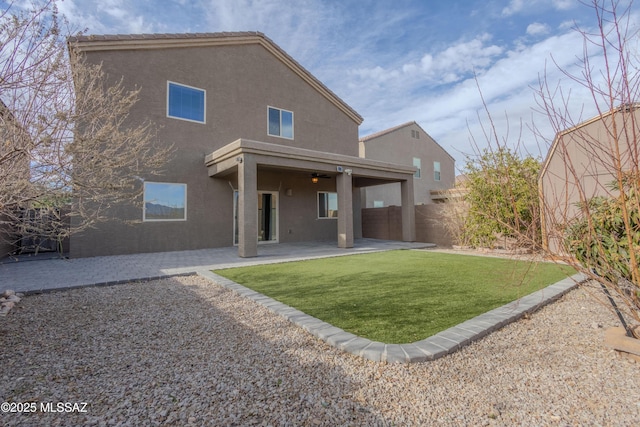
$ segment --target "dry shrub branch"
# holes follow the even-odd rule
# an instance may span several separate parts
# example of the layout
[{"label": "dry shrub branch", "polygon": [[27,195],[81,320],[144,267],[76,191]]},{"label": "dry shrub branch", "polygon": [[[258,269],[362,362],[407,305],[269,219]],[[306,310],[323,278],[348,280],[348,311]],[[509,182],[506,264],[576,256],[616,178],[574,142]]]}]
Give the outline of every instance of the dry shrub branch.
[{"label": "dry shrub branch", "polygon": [[67,40],[72,35],[66,22],[58,14],[55,0],[26,7],[11,3],[0,15],[0,229],[0,236],[7,244],[29,241],[35,246],[47,239],[60,242],[71,234],[79,232],[108,218],[109,208],[119,203],[141,203],[142,184],[137,176],[158,173],[165,163],[172,150],[156,147],[156,126],[150,122],[139,125],[128,123],[129,112],[138,99],[139,89],[128,90],[122,81],[111,83],[99,65],[86,63]]}]

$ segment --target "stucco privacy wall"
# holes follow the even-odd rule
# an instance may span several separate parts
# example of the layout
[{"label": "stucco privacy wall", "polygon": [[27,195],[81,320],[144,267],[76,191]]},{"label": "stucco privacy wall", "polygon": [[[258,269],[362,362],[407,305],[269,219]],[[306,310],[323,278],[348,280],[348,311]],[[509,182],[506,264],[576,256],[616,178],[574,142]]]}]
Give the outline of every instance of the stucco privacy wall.
[{"label": "stucco privacy wall", "polygon": [[[194,249],[233,245],[234,190],[239,190],[239,167],[222,174],[209,174],[204,158],[238,140],[254,141],[292,149],[306,149],[318,154],[331,153],[343,159],[358,159],[358,127],[362,118],[272,42],[259,33],[216,33],[188,35],[112,36],[89,36],[70,40],[72,45],[78,45],[89,62],[102,65],[112,84],[122,78],[127,89],[140,88],[140,100],[132,109],[129,122],[135,124],[149,120],[158,125],[158,144],[172,145],[177,150],[160,176],[142,176],[145,181],[187,184],[187,221],[142,222],[142,203],[115,207],[107,214],[123,221],[110,221],[71,239],[71,257]],[[328,178],[313,184],[310,178],[315,164],[309,162],[304,170],[277,164],[258,164],[251,178],[255,183],[241,182],[253,191],[272,191],[278,193],[279,227],[278,240],[282,242],[338,239],[338,220],[317,218],[318,191],[336,192],[337,173],[335,164]],[[167,118],[167,81],[206,90],[206,108],[205,123]],[[294,139],[268,136],[268,106],[294,112]],[[359,193],[345,199],[353,202],[354,216],[345,226],[356,237],[361,235],[359,220]],[[242,210],[246,226],[253,226],[255,221],[252,213]],[[405,180],[412,175],[410,168],[399,166],[399,175]],[[373,169],[368,169],[374,178],[378,177]],[[240,197],[240,205],[249,201]]]},{"label": "stucco privacy wall", "polygon": [[[447,248],[453,246],[453,241],[445,226],[446,217],[443,212],[445,204],[415,205],[416,241],[420,242],[433,243],[440,247]],[[402,240],[401,215],[401,208],[397,206],[391,206],[382,208],[367,208],[362,210],[362,236],[366,238],[371,238],[387,240]]]}]

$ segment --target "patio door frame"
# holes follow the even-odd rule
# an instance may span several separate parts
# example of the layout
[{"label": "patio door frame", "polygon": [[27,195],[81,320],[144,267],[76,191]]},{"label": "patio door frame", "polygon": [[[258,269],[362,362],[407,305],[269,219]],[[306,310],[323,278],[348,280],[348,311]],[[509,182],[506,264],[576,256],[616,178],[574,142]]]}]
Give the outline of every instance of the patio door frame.
[{"label": "patio door frame", "polygon": [[[261,199],[264,194],[271,194],[271,209],[274,216],[270,221],[275,230],[271,233],[275,238],[271,240],[260,240],[260,236],[256,234],[256,239],[258,240],[258,244],[264,244],[279,243],[279,191],[263,191],[261,190],[257,192],[258,204],[256,205],[260,206]],[[234,246],[238,246],[238,199],[239,195],[238,190],[234,190],[233,195],[233,236],[232,238]],[[256,212],[256,219],[258,226],[258,233],[260,233],[262,227],[261,222],[260,213],[258,209]]]},{"label": "patio door frame", "polygon": [[262,244],[279,243],[279,202],[278,191],[262,191],[258,190],[258,211],[256,212],[258,224],[258,233],[261,233],[263,219],[260,214],[260,206],[263,195],[268,194],[271,196],[271,206],[269,214],[270,224],[273,228],[270,233],[274,238],[270,240],[260,240],[261,235],[258,235],[258,244]]}]

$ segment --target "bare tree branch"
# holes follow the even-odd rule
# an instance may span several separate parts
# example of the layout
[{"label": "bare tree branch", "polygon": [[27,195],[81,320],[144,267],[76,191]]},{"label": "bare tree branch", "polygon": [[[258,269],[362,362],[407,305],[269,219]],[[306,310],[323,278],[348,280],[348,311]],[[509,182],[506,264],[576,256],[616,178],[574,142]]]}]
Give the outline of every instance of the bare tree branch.
[{"label": "bare tree branch", "polygon": [[109,208],[120,203],[141,203],[142,184],[135,176],[158,173],[172,150],[156,147],[156,127],[152,122],[134,126],[128,122],[129,110],[138,101],[139,90],[128,91],[121,80],[110,86],[100,66],[88,64],[67,40],[71,33],[62,30],[67,26],[58,16],[55,0],[51,0],[40,6],[33,6],[31,10],[17,10],[12,4],[0,17],[0,122],[1,126],[0,169],[0,238],[13,244],[22,239],[31,240],[35,246],[44,239],[60,242],[71,234],[81,231],[109,218]]}]

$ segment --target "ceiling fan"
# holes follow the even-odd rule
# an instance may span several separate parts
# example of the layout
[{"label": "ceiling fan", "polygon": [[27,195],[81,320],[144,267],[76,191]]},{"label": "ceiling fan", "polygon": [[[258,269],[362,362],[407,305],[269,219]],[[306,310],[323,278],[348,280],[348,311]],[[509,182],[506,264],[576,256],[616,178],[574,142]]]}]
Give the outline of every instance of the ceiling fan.
[{"label": "ceiling fan", "polygon": [[316,173],[312,173],[311,176],[312,183],[318,183],[319,179],[320,178],[325,179],[329,179],[331,178],[329,175]]}]

